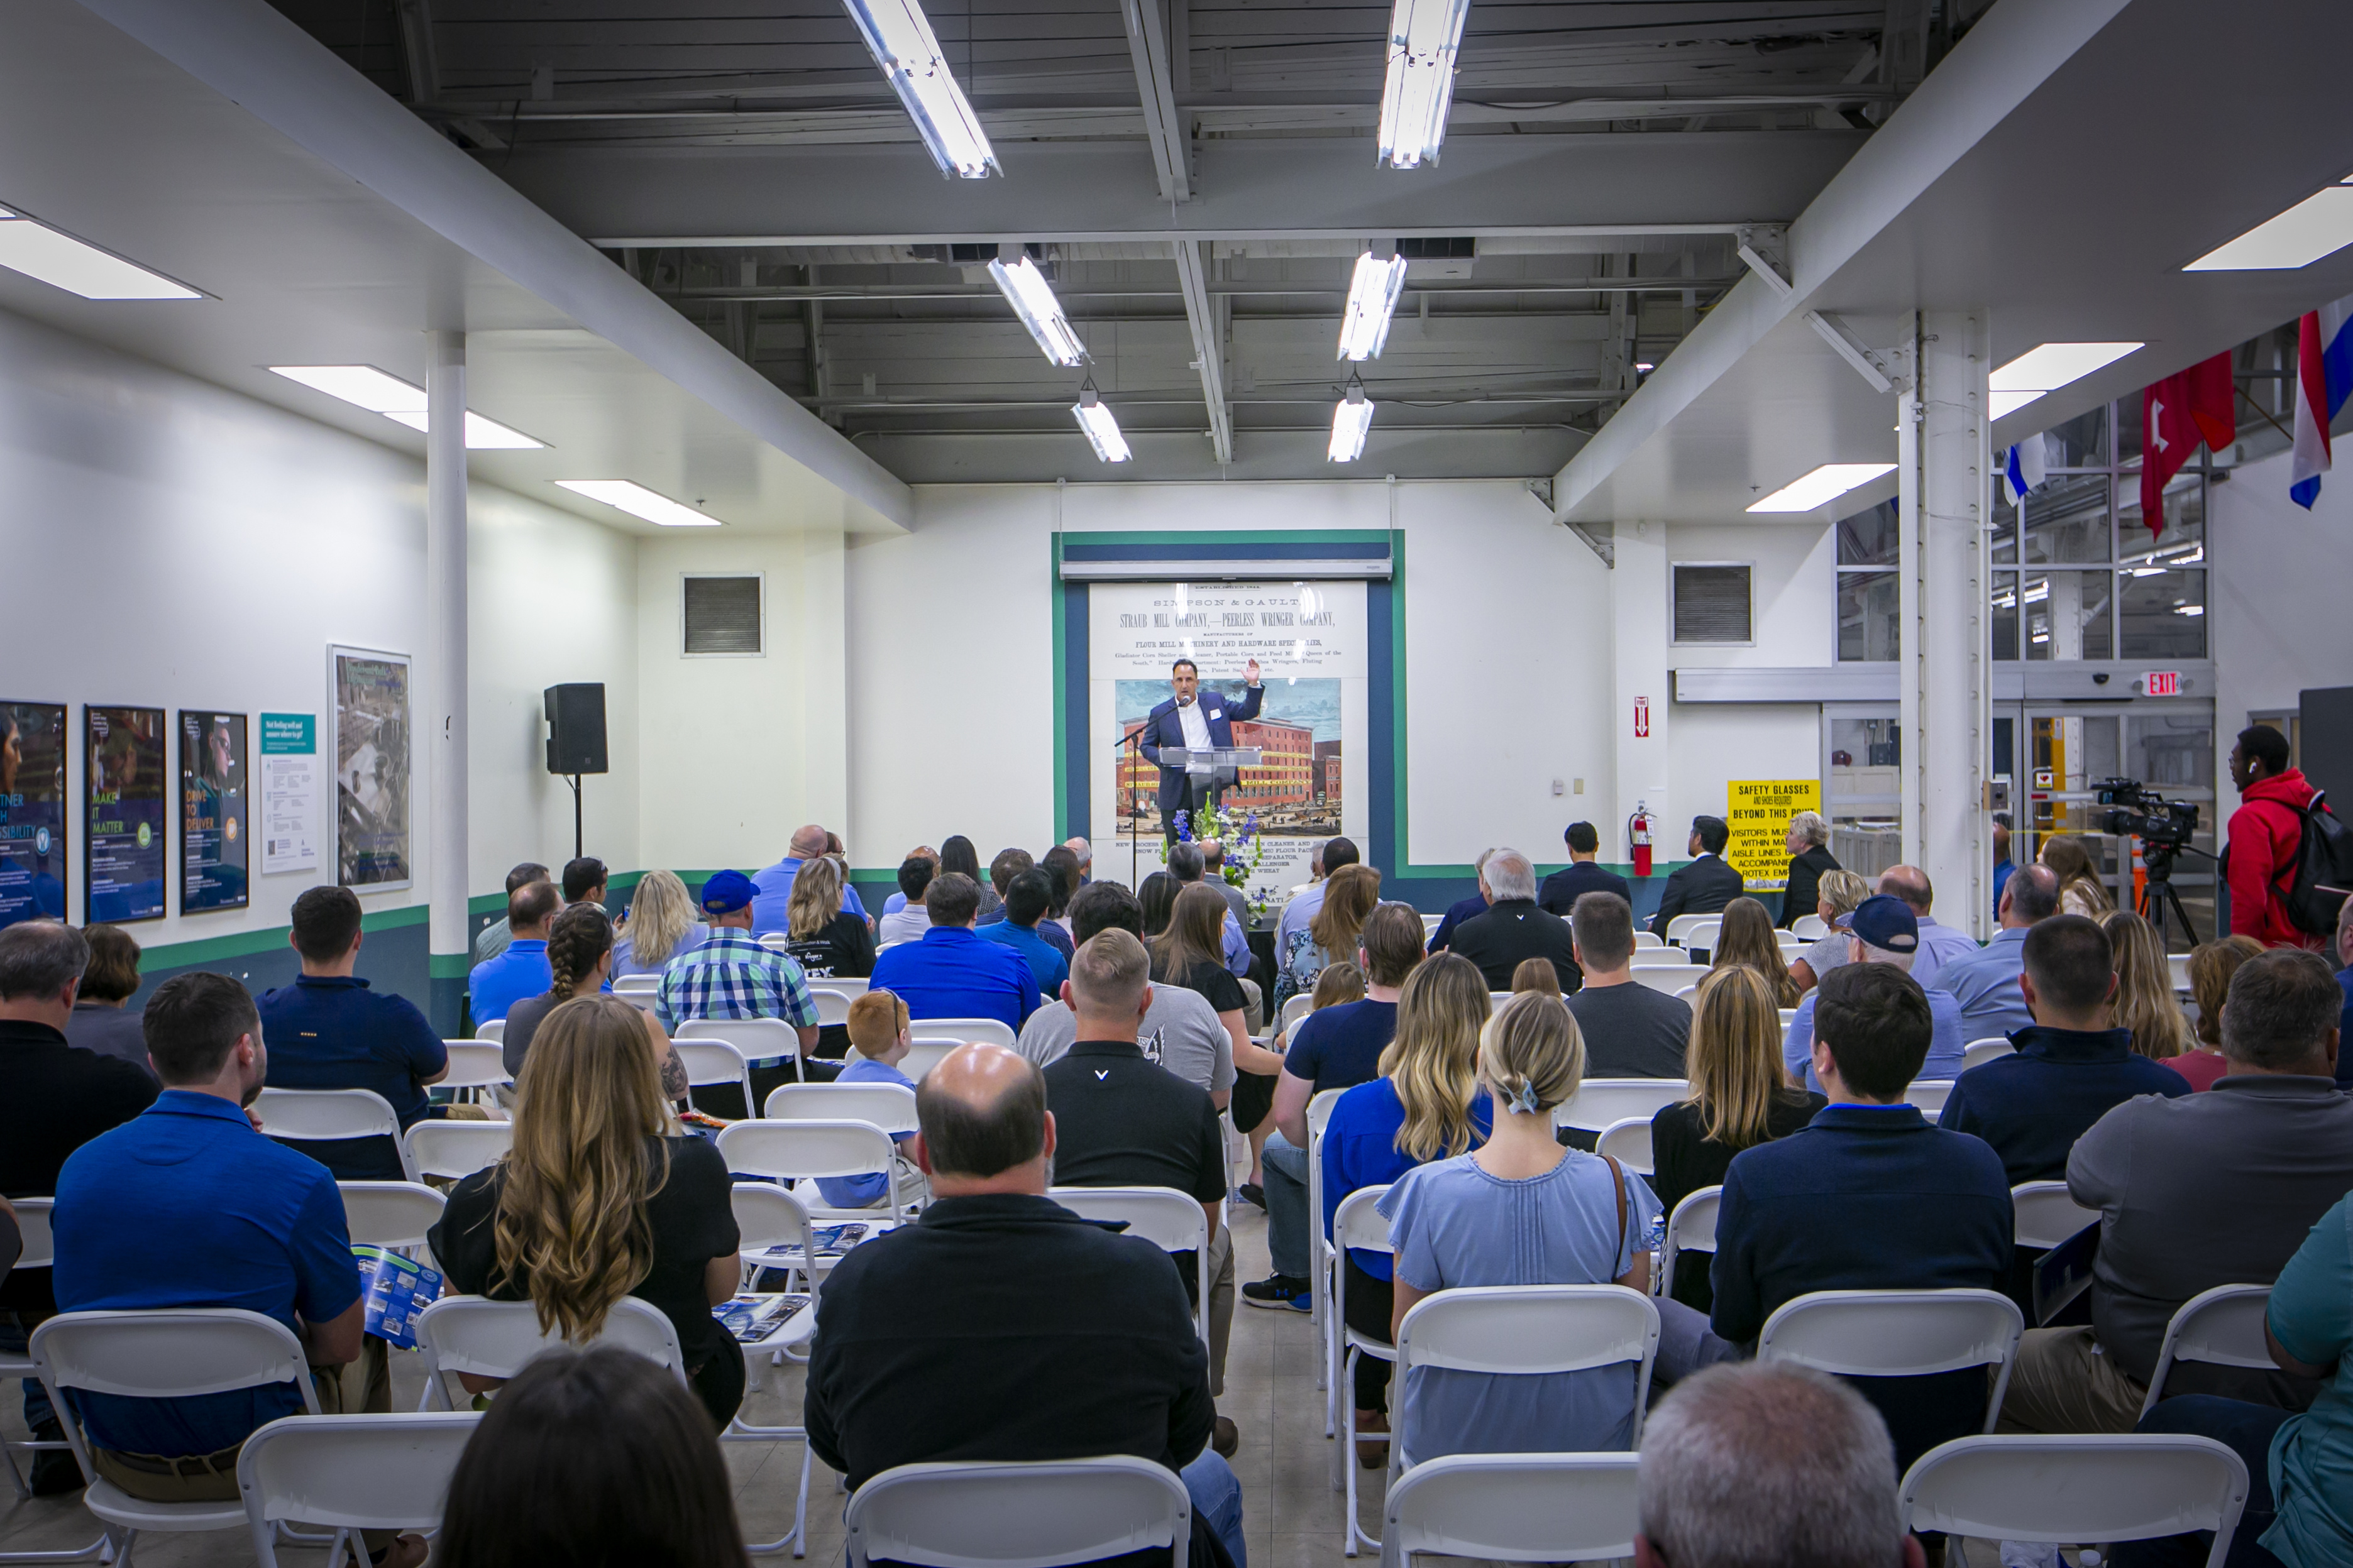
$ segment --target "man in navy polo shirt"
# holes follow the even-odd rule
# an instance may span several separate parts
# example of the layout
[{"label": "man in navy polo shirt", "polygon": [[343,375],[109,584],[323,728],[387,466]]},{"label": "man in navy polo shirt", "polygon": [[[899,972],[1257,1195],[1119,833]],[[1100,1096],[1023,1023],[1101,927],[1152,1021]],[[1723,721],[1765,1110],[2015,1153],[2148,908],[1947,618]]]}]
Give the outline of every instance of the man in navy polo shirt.
[{"label": "man in navy polo shirt", "polygon": [[[2013,1218],[2008,1180],[1994,1151],[1976,1137],[1936,1128],[1901,1098],[1926,1058],[1934,1026],[1926,994],[1901,968],[1859,962],[1838,968],[1821,981],[1810,1063],[1831,1103],[1803,1130],[1738,1153],[1726,1173],[1717,1226],[1711,1335],[1698,1332],[1697,1313],[1671,1300],[1662,1301],[1661,1371],[1668,1382],[1698,1365],[1744,1353],[1773,1312],[1798,1295],[1836,1289],[2006,1289],[2010,1266]],[[1884,1415],[1897,1449],[1898,1473],[1931,1446],[1982,1429],[1989,1393],[1982,1367],[1915,1378],[1852,1380]]]},{"label": "man in navy polo shirt", "polygon": [[[362,1362],[364,1308],[339,1191],[324,1166],[258,1133],[244,1110],[267,1081],[268,1061],[259,1017],[245,987],[227,976],[195,972],[162,984],[143,1012],[145,1036],[164,1090],[147,1112],[81,1146],[62,1168],[53,1214],[56,1296],[61,1311],[242,1309],[272,1317],[301,1340],[324,1411],[389,1410],[389,1385],[377,1371],[362,1395],[338,1370]],[[247,1436],[269,1421],[304,1409],[298,1389],[279,1384],[174,1400],[85,1393],[76,1398],[99,1474],[132,1496],[157,1501],[235,1500],[237,1454]],[[422,1542],[406,1537],[382,1561],[399,1565],[422,1561]],[[371,1551],[391,1544],[373,1536]]]},{"label": "man in navy polo shirt", "polygon": [[469,982],[470,1015],[476,1026],[504,1019],[514,1002],[548,993],[554,981],[545,948],[549,924],[563,905],[559,892],[551,882],[530,883],[510,894],[508,918],[512,939],[506,949],[496,957],[473,966]]},{"label": "man in navy polo shirt", "polygon": [[[302,974],[293,984],[265,992],[257,1007],[269,1045],[269,1087],[293,1089],[369,1089],[390,1104],[404,1131],[428,1113],[427,1087],[447,1076],[445,1044],[420,1011],[402,996],[375,994],[353,971],[363,941],[361,903],[354,893],[343,887],[314,887],[299,897],[292,909],[290,942],[301,956]],[[342,1180],[400,1180],[403,1175],[396,1149],[385,1139],[359,1139],[312,1144],[302,1147]]]},{"label": "man in navy polo shirt", "polygon": [[1004,895],[1004,918],[976,929],[981,938],[1014,950],[1025,958],[1042,997],[1050,1003],[1059,1000],[1060,987],[1070,974],[1070,962],[1041,935],[1041,921],[1051,902],[1051,886],[1047,873],[1032,868],[1011,878]]},{"label": "man in navy polo shirt", "polygon": [[1042,1000],[1038,980],[1021,952],[982,936],[974,929],[979,904],[979,884],[958,872],[936,877],[925,889],[924,906],[933,922],[921,942],[899,945],[878,956],[870,988],[892,991],[907,1003],[913,1018],[995,1018],[1017,1032]]}]

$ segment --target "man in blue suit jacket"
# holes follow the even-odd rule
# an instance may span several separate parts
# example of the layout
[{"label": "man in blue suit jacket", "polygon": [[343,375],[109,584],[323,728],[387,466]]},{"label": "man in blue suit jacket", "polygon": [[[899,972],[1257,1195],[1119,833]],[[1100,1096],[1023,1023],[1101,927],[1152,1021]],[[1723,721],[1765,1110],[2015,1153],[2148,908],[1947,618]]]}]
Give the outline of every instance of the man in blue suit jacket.
[{"label": "man in blue suit jacket", "polygon": [[[1246,689],[1242,701],[1235,706],[1218,692],[1200,693],[1198,668],[1190,658],[1178,658],[1172,667],[1172,697],[1155,707],[1145,721],[1141,738],[1143,758],[1158,765],[1161,748],[1232,747],[1231,722],[1257,718],[1264,697],[1258,661],[1251,659],[1245,668]],[[1174,840],[1176,814],[1181,810],[1197,816],[1214,807],[1217,792],[1233,782],[1233,770],[1224,770],[1204,788],[1181,767],[1161,765],[1157,798],[1166,838]]]}]

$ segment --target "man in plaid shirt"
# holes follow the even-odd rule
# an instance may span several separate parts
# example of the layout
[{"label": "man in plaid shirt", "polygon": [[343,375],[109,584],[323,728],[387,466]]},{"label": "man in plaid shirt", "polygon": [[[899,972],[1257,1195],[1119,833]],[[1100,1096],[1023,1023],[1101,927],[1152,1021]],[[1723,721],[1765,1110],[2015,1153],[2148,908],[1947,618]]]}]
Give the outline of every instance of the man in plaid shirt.
[{"label": "man in plaid shirt", "polygon": [[818,1039],[818,1013],[801,969],[790,956],[761,946],[752,935],[754,885],[746,875],[730,868],[714,874],[702,887],[702,906],[712,930],[706,943],[672,960],[663,971],[655,1005],[655,1015],[666,1032],[674,1033],[681,1024],[700,1019],[777,1018],[795,1027],[804,1057]]}]

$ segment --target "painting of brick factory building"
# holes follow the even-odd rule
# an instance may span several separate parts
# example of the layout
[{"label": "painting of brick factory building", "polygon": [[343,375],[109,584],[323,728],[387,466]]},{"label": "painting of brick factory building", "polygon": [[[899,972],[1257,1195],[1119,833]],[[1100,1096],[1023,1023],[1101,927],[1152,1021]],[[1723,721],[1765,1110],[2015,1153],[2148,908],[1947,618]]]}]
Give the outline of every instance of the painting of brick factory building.
[{"label": "painting of brick factory building", "polygon": [[[1234,746],[1259,748],[1261,763],[1240,770],[1240,783],[1223,793],[1226,810],[1255,813],[1262,832],[1274,836],[1328,837],[1340,831],[1342,814],[1341,680],[1335,679],[1268,679],[1260,718],[1231,724]],[[1161,830],[1157,804],[1159,769],[1129,748],[1119,752],[1117,807],[1124,826],[1131,811],[1141,811],[1141,832],[1156,836]],[[1166,682],[1123,679],[1115,683],[1120,733],[1131,732],[1168,693]],[[1239,702],[1243,684],[1232,680],[1203,682],[1203,696],[1214,689]]]}]

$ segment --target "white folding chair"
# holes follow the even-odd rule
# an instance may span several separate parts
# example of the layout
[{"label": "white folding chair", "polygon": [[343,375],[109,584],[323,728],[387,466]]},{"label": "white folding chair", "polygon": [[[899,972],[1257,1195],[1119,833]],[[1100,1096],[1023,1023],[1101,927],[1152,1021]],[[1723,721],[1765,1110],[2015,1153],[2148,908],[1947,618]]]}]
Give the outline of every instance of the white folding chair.
[{"label": "white folding chair", "polygon": [[1681,925],[1688,918],[1693,922],[1683,928],[1681,938],[1682,945],[1687,950],[1712,952],[1720,938],[1722,918],[1718,914],[1698,918],[1680,917],[1670,925]]},{"label": "white folding chair", "polygon": [[812,988],[811,995],[818,1010],[818,1021],[820,1026],[847,1025],[853,998],[848,993],[828,987]]},{"label": "white folding chair", "polygon": [[1905,1101],[1917,1108],[1926,1119],[1933,1121],[1939,1116],[1954,1087],[1954,1079],[1916,1079],[1907,1086],[1904,1098]]},{"label": "white folding chair", "polygon": [[672,1046],[684,1070],[690,1089],[732,1085],[742,1092],[748,1117],[755,1112],[750,1064],[733,1041],[718,1038],[691,1038],[681,1037],[672,1039]]},{"label": "white folding chair", "polygon": [[1653,950],[1667,946],[1664,939],[1652,932],[1643,929],[1637,929],[1633,934],[1636,951]]},{"label": "white folding chair", "polygon": [[1192,1525],[1189,1494],[1178,1476],[1160,1464],[1126,1456],[1030,1463],[934,1463],[901,1466],[875,1475],[852,1493],[844,1515],[849,1568],[862,1568],[876,1560],[940,1568],[1001,1568],[1085,1563],[1133,1552],[1166,1549],[1176,1564],[1187,1559]]},{"label": "white folding chair", "polygon": [[328,1563],[342,1563],[351,1534],[364,1530],[429,1533],[441,1526],[450,1478],[481,1416],[469,1412],[287,1416],[269,1423],[246,1438],[236,1467],[246,1518],[261,1568],[277,1568],[276,1537],[281,1526],[298,1523],[332,1531]]},{"label": "white folding chair", "polygon": [[1443,914],[1431,914],[1424,912],[1420,916],[1423,929],[1425,947],[1443,921]]},{"label": "white folding chair", "polygon": [[480,1102],[481,1089],[509,1085],[512,1082],[504,1064],[501,1044],[479,1040],[445,1040],[448,1067],[444,1078],[434,1087],[450,1089],[455,1095]]},{"label": "white folding chair", "polygon": [[2014,1240],[2015,1246],[2046,1250],[2063,1243],[2102,1216],[2100,1212],[2075,1205],[2063,1180],[2024,1183],[2011,1189],[2014,1216]]},{"label": "white folding chair", "polygon": [[1699,985],[1694,984],[1681,988],[1674,993],[1677,999],[1691,1002],[1695,1000]]},{"label": "white folding chair", "polygon": [[1017,1044],[1015,1031],[1001,1020],[993,1018],[914,1019],[911,1025],[911,1038],[916,1041],[942,1041],[997,1044],[1009,1049]]},{"label": "white folding chair", "polygon": [[2016,1048],[2006,1037],[1993,1037],[1969,1042],[1965,1047],[1962,1061],[1962,1070],[1966,1071],[2005,1056],[2015,1054]]},{"label": "white folding chair", "polygon": [[339,1181],[349,1240],[354,1245],[373,1245],[394,1249],[424,1248],[429,1230],[441,1217],[447,1202],[443,1193],[420,1182]]},{"label": "white folding chair", "polygon": [[[533,1359],[567,1342],[559,1333],[542,1332],[534,1305],[529,1301],[494,1301],[480,1296],[446,1296],[427,1306],[415,1320],[415,1332],[427,1369],[422,1410],[452,1409],[461,1399],[450,1393],[448,1380],[461,1373],[489,1379],[510,1380]],[[659,1310],[636,1297],[623,1297],[609,1309],[601,1332],[587,1343],[610,1344],[637,1352],[670,1369],[684,1385],[687,1372],[674,1326]]]},{"label": "white folding chair", "polygon": [[2189,953],[2168,953],[2168,963],[2171,989],[2178,993],[2188,994],[2194,990],[2189,970]]},{"label": "white folding chair", "polygon": [[1281,1010],[1279,1033],[1287,1038],[1299,1022],[1314,1009],[1312,994],[1303,993],[1288,997]]},{"label": "white folding chair", "polygon": [[390,1139],[397,1150],[405,1176],[413,1181],[417,1173],[402,1142],[402,1132],[396,1114],[384,1098],[366,1089],[301,1090],[264,1088],[249,1108],[266,1136],[283,1141],[342,1141],[382,1137]]},{"label": "white folding chair", "polygon": [[1654,1295],[1671,1294],[1679,1253],[1685,1250],[1713,1254],[1716,1251],[1715,1226],[1723,1189],[1718,1185],[1696,1189],[1679,1201],[1669,1217],[1664,1235],[1659,1270],[1652,1283]]},{"label": "white folding chair", "polygon": [[1662,945],[1651,947],[1637,947],[1631,956],[1630,966],[1635,970],[1657,967],[1695,967],[1685,950],[1681,945]]},{"label": "white folding chair", "polygon": [[1694,945],[1689,939],[1689,933],[1702,925],[1712,923],[1720,928],[1721,915],[1715,913],[1694,913],[1675,916],[1670,921],[1665,934],[1667,942],[1671,945],[1688,947]]},{"label": "white folding chair", "polygon": [[[13,1199],[17,1217],[22,1250],[12,1273],[53,1267],[54,1252],[51,1215],[54,1200],[47,1196]],[[70,1562],[101,1560],[111,1552],[110,1538],[104,1535],[82,1549],[44,1552],[0,1552],[0,1564]],[[0,1445],[0,1458],[5,1459],[15,1491],[21,1500],[33,1495],[13,1456],[15,1451],[69,1450],[70,1444],[63,1438],[51,1440],[8,1441]],[[37,1381],[37,1372],[28,1353],[0,1352],[0,1384],[19,1379]]]},{"label": "white folding chair", "polygon": [[1638,962],[1630,970],[1630,978],[1636,983],[1671,995],[1697,985],[1710,972],[1709,966],[1693,963],[1646,965]]},{"label": "white folding chair", "polygon": [[501,1045],[505,1027],[505,1020],[501,1018],[477,1025],[476,1037],[478,1040]]},{"label": "white folding chair", "polygon": [[874,1173],[885,1176],[890,1224],[895,1226],[904,1220],[904,1206],[894,1174],[895,1158],[892,1138],[879,1128],[860,1120],[757,1121],[740,1121],[723,1129],[715,1142],[730,1171],[735,1174],[809,1184],[797,1194],[813,1217],[863,1220],[880,1225],[881,1211],[866,1208],[836,1208],[818,1203],[815,1183],[818,1179]]},{"label": "white folding chair", "polygon": [[1575,1095],[1553,1110],[1554,1126],[1599,1133],[1620,1121],[1638,1118],[1647,1122],[1658,1110],[1683,1100],[1688,1092],[1687,1081],[1680,1079],[1588,1079],[1582,1080]]},{"label": "white folding chair", "polygon": [[[793,1026],[776,1018],[699,1019],[682,1022],[672,1037],[672,1044],[680,1049],[683,1061],[687,1042],[723,1043],[734,1050],[744,1064],[743,1082],[746,1117],[756,1114],[756,1104],[750,1087],[749,1071],[751,1064],[791,1060],[796,1079],[806,1078],[798,1033]],[[699,1083],[706,1080],[692,1079],[693,1064],[688,1063],[691,1081]],[[710,1064],[714,1071],[719,1063]]]},{"label": "white folding chair", "polygon": [[1651,1119],[1635,1116],[1614,1121],[1597,1139],[1596,1152],[1617,1159],[1621,1166],[1645,1177],[1654,1174]]},{"label": "white folding chair", "polygon": [[2000,1293],[1986,1289],[1953,1289],[1925,1290],[1839,1290],[1807,1293],[1786,1302],[1768,1318],[1758,1338],[1756,1360],[1788,1360],[1836,1376],[1919,1376],[1984,1365],[1998,1365],[1985,1415],[1984,1430],[1991,1431],[2014,1365],[2024,1317],[2016,1304]]},{"label": "white folding chair", "polygon": [[[772,952],[787,952],[792,939],[787,931],[772,931],[754,938],[759,945]],[[885,943],[884,948],[897,943]]]},{"label": "white folding chair", "polygon": [[2270,1370],[2274,1364],[2267,1347],[2266,1317],[2271,1286],[2236,1283],[2211,1288],[2183,1302],[2169,1321],[2148,1385],[2142,1414],[2146,1415],[2160,1399],[2172,1364],[2186,1361],[2234,1367]]},{"label": "white folding chair", "polygon": [[1489,993],[1490,998],[1491,1013],[1500,1009],[1510,1002],[1514,993],[1508,991],[1493,991]]},{"label": "white folding chair", "polygon": [[1639,1525],[1636,1453],[1453,1455],[1423,1462],[1392,1482],[1384,1506],[1383,1568],[1408,1568],[1421,1553],[1492,1562],[1584,1562],[1630,1559]]},{"label": "white folding chair", "polygon": [[1807,943],[1792,931],[1788,929],[1781,929],[1775,931],[1776,945],[1782,962],[1786,964],[1794,962],[1802,952]]},{"label": "white folding chair", "polygon": [[[780,1186],[765,1182],[744,1182],[731,1186],[731,1207],[738,1227],[745,1289],[763,1268],[781,1267],[798,1279],[801,1288],[813,1293],[818,1278],[830,1265],[818,1258],[807,1210],[797,1196]],[[804,1444],[792,1529],[773,1542],[748,1544],[754,1553],[766,1554],[790,1548],[796,1557],[804,1555],[811,1460],[805,1426],[792,1424],[774,1426],[749,1423],[739,1411],[721,1436],[724,1442],[797,1441]],[[763,1388],[765,1366],[785,1359],[806,1360],[794,1352],[815,1333],[814,1303],[798,1310],[757,1347],[745,1347],[747,1389],[755,1393]]]},{"label": "white folding chair", "polygon": [[870,980],[865,977],[854,977],[834,976],[827,979],[824,983],[825,987],[838,992],[853,1001],[870,989]]},{"label": "white folding chair", "polygon": [[616,977],[611,984],[613,994],[623,997],[639,996],[651,997],[659,994],[661,978],[659,973],[642,973]]},{"label": "white folding chair", "polygon": [[1125,1234],[1146,1239],[1169,1253],[1193,1252],[1197,1275],[1197,1329],[1206,1346],[1209,1338],[1208,1220],[1201,1204],[1182,1192],[1167,1187],[1087,1187],[1057,1185],[1046,1194],[1058,1205],[1091,1221],[1125,1221]]},{"label": "white folding chair", "polygon": [[457,1181],[496,1163],[512,1149],[514,1131],[513,1121],[425,1121],[414,1124],[403,1141],[409,1166],[420,1181],[426,1174]]},{"label": "white folding chair", "polygon": [[1327,1089],[1313,1095],[1308,1109],[1308,1193],[1311,1225],[1310,1244],[1311,1319],[1321,1347],[1317,1361],[1318,1389],[1327,1392],[1325,1437],[1332,1437],[1338,1416],[1324,1376],[1333,1355],[1325,1286],[1330,1269],[1330,1247],[1324,1234],[1321,1158],[1322,1134],[1344,1089]]},{"label": "white folding chair", "polygon": [[1818,941],[1830,934],[1830,927],[1816,912],[1800,916],[1793,921],[1789,929],[1794,936],[1806,942]]},{"label": "white folding chair", "polygon": [[908,1054],[896,1065],[903,1075],[919,1083],[932,1069],[965,1042],[954,1040],[913,1038]]},{"label": "white folding chair", "polygon": [[118,1556],[126,1560],[140,1531],[201,1531],[238,1529],[248,1522],[241,1502],[153,1502],[134,1498],[98,1475],[79,1418],[64,1394],[65,1389],[148,1398],[190,1397],[288,1383],[295,1384],[304,1411],[316,1417],[320,1410],[303,1349],[290,1329],[262,1314],[233,1309],[69,1312],[47,1319],[34,1331],[29,1342],[30,1360],[63,1424],[69,1443],[86,1479],[83,1504],[105,1525]]},{"label": "white folding chair", "polygon": [[1660,1332],[1659,1311],[1650,1297],[1613,1283],[1460,1288],[1439,1291],[1418,1302],[1398,1327],[1389,1470],[1392,1479],[1416,1464],[1410,1439],[1413,1407],[1409,1373],[1416,1366],[1501,1375],[1547,1375],[1634,1363],[1637,1367],[1628,1451],[1638,1450]]},{"label": "white folding chair", "polygon": [[1782,1037],[1786,1038],[1790,1026],[1794,1021],[1798,1009],[1793,1007],[1778,1009],[1778,1028]]},{"label": "white folding chair", "polygon": [[889,1082],[782,1084],[769,1093],[760,1111],[763,1119],[774,1121],[852,1121],[869,1122],[892,1135],[918,1131],[915,1090]]},{"label": "white folding chair", "polygon": [[[1395,1348],[1348,1326],[1345,1319],[1346,1269],[1340,1266],[1347,1247],[1393,1254],[1387,1219],[1377,1213],[1377,1203],[1389,1189],[1387,1184],[1360,1188],[1341,1201],[1334,1218],[1330,1273],[1332,1299],[1327,1313],[1332,1356],[1329,1363],[1330,1396],[1339,1413],[1339,1439],[1332,1450],[1333,1487],[1344,1492],[1346,1525],[1345,1556],[1356,1557],[1360,1544],[1379,1548],[1380,1542],[1364,1531],[1358,1517],[1356,1446],[1357,1438],[1352,1383],[1356,1366],[1365,1354],[1395,1363]],[[1394,1445],[1391,1436],[1368,1434],[1366,1440]]]},{"label": "white folding chair", "polygon": [[2156,1434],[2107,1436],[1976,1436],[1947,1442],[1920,1456],[1902,1480],[1899,1506],[1905,1528],[1960,1537],[2059,1544],[2109,1543],[2212,1531],[2214,1536],[2206,1568],[2223,1568],[2250,1489],[2245,1465],[2231,1447],[2207,1437]]}]

